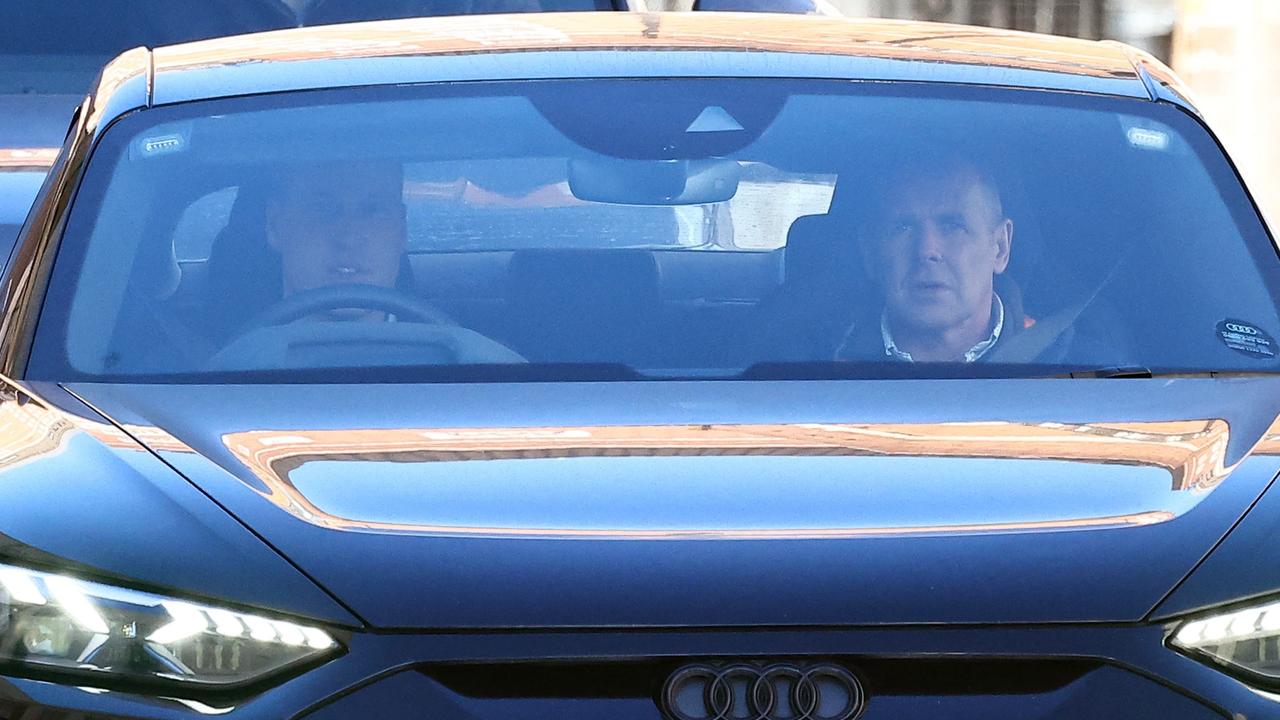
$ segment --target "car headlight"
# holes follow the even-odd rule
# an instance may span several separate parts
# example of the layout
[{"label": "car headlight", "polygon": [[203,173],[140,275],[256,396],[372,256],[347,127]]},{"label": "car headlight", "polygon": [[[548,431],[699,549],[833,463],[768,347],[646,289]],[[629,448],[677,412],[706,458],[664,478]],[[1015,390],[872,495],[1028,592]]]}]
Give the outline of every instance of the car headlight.
[{"label": "car headlight", "polygon": [[1280,681],[1280,601],[1224,612],[1187,621],[1175,630],[1169,641],[1173,647],[1204,657],[1265,681]]},{"label": "car headlight", "polygon": [[60,671],[100,677],[102,682],[168,682],[208,688],[230,688],[336,652],[340,648],[331,635],[319,628],[8,565],[0,565],[0,665],[19,666],[32,671]]}]

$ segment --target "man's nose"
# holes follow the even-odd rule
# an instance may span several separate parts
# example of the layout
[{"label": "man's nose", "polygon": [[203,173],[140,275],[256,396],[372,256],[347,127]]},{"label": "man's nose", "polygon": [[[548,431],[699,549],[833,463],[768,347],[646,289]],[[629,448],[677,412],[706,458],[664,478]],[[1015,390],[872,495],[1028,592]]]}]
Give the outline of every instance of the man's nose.
[{"label": "man's nose", "polygon": [[935,223],[928,222],[922,224],[916,240],[917,259],[924,261],[938,261],[942,259],[943,239],[940,230]]},{"label": "man's nose", "polygon": [[343,212],[335,212],[331,219],[331,226],[327,229],[330,236],[330,241],[336,246],[345,248],[355,246],[363,243],[367,221],[358,213],[345,211]]}]

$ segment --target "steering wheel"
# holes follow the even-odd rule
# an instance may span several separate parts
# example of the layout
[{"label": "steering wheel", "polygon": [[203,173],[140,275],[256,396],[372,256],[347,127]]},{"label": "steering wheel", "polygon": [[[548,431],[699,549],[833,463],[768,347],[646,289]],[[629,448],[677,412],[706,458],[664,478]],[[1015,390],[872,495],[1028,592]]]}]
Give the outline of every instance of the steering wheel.
[{"label": "steering wheel", "polygon": [[[243,370],[335,367],[363,365],[386,366],[421,364],[506,364],[527,362],[522,356],[499,342],[458,325],[441,310],[397,290],[376,286],[354,284],[330,286],[297,293],[276,303],[249,322],[241,332],[206,363],[209,370]],[[316,320],[307,322],[294,322],[340,308],[361,308],[395,315],[397,322],[377,322]]]},{"label": "steering wheel", "polygon": [[258,315],[241,331],[241,336],[262,328],[284,325],[309,316],[344,308],[358,308],[385,312],[407,321],[452,326],[457,324],[444,312],[403,292],[383,287],[361,284],[340,284],[304,291],[290,296],[278,302]]}]

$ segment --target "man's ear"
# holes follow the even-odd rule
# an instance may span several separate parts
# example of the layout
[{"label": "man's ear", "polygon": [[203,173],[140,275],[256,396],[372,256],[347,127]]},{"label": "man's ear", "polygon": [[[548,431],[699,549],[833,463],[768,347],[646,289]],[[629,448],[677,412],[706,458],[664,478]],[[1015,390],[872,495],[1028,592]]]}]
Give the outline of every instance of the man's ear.
[{"label": "man's ear", "polygon": [[1006,218],[999,223],[994,231],[994,239],[996,246],[996,255],[993,269],[995,274],[1000,274],[1004,272],[1010,262],[1013,233],[1013,221]]}]

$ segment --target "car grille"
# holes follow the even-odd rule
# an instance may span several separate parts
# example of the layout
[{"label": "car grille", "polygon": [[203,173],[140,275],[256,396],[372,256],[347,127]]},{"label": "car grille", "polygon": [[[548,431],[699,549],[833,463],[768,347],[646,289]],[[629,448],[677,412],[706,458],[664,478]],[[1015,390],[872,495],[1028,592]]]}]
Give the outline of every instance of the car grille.
[{"label": "car grille", "polygon": [[[785,658],[690,657],[560,662],[514,662],[424,665],[383,678],[306,716],[306,720],[335,720],[356,717],[429,717],[444,720],[600,720],[673,720],[663,703],[663,686],[676,670],[694,665],[812,666],[818,663],[846,668],[865,689],[865,703],[856,720],[1133,720],[1226,720],[1226,716],[1168,686],[1102,661],[1086,659],[970,659],[937,656],[925,658],[841,657]],[[766,720],[785,720],[795,715],[785,708],[761,715]],[[738,707],[723,718],[758,717]],[[714,717],[710,712],[694,713],[693,717]]]},{"label": "car grille", "polygon": [[[459,695],[478,698],[631,698],[658,697],[667,678],[682,666],[700,662],[715,664],[740,661],[763,666],[786,658],[691,658],[623,662],[482,664],[422,667],[420,671]],[[1100,665],[1096,661],[1071,659],[1031,660],[953,660],[821,658],[846,669],[859,678],[869,696],[900,695],[1030,694],[1051,692],[1074,681]]]}]

